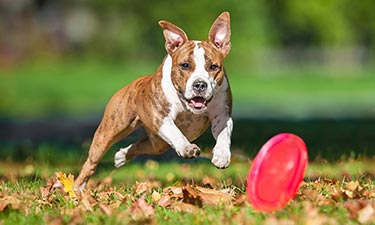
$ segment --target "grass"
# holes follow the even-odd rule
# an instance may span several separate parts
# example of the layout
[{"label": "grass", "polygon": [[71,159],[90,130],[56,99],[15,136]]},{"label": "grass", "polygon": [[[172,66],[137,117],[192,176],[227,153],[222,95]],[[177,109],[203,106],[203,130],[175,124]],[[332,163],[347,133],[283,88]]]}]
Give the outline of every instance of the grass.
[{"label": "grass", "polygon": [[[246,201],[236,204],[226,204],[195,206],[196,210],[192,213],[182,212],[172,208],[160,206],[153,197],[153,193],[163,194],[163,189],[169,186],[181,187],[187,184],[199,186],[207,185],[205,179],[210,178],[213,190],[231,188],[239,195],[244,194],[245,190],[246,175],[250,167],[250,161],[235,161],[227,170],[218,170],[207,162],[184,163],[147,161],[143,163],[133,162],[113,172],[111,168],[101,166],[91,181],[93,185],[88,187],[92,207],[84,208],[84,198],[72,199],[58,188],[52,189],[48,193],[42,191],[52,183],[55,171],[74,172],[79,170],[79,164],[70,165],[54,166],[31,162],[27,163],[3,162],[0,171],[0,199],[7,204],[5,208],[0,208],[0,224],[7,224],[138,224],[263,224],[268,223],[305,224],[309,223],[320,224],[357,224],[362,218],[353,215],[350,206],[357,204],[367,204],[371,206],[374,196],[363,191],[353,190],[361,193],[357,196],[348,197],[345,193],[350,192],[349,183],[358,180],[360,187],[371,192],[375,190],[375,184],[371,177],[375,171],[374,160],[358,160],[350,159],[332,164],[321,162],[314,162],[310,164],[306,173],[305,181],[301,186],[297,195],[284,209],[270,213],[263,213],[256,210]],[[137,193],[137,182],[152,184],[152,188],[143,193]],[[141,212],[135,210],[136,204],[145,192],[146,208],[140,208]],[[154,210],[149,214],[145,214],[146,210],[149,205]],[[355,209],[357,214],[362,210],[363,206]],[[375,222],[372,216],[368,222]]]},{"label": "grass", "polygon": [[[333,70],[322,67],[306,67],[296,66],[277,71],[267,67],[260,70],[252,70],[247,67],[234,67],[229,64],[227,68],[234,98],[235,114],[243,116],[291,116],[295,117],[324,116],[373,116],[374,105],[371,97],[375,95],[374,85],[375,81],[373,74],[374,70],[371,66],[358,70],[349,71]],[[141,75],[155,73],[158,64],[145,64],[130,62],[107,64],[95,61],[74,59],[76,60],[67,60],[43,62],[22,65],[14,69],[0,71],[1,82],[0,87],[1,94],[6,97],[0,99],[0,114],[6,117],[34,117],[60,114],[85,115],[102,111],[109,98],[120,88]]]},{"label": "grass", "polygon": [[[86,155],[82,151],[88,146],[71,146],[46,142],[34,144],[31,140],[20,143],[0,143],[0,225],[11,224],[221,224],[342,224],[375,223],[375,214],[370,210],[375,210],[374,156],[374,109],[373,98],[375,94],[373,68],[347,72],[342,76],[322,68],[293,68],[281,71],[271,71],[268,67],[260,71],[229,67],[230,79],[234,98],[235,126],[232,142],[234,151],[231,167],[225,170],[218,170],[210,164],[210,154],[204,154],[200,160],[176,161],[134,161],[115,171],[112,163],[113,148],[103,159],[89,185],[86,197],[71,198],[63,190],[50,186],[56,182],[54,173],[58,171],[77,174]],[[153,73],[158,65],[114,64],[104,64],[93,61],[70,60],[59,62],[54,61],[20,66],[16,69],[1,72],[0,93],[6,97],[0,98],[0,117],[18,122],[20,118],[31,118],[55,115],[85,116],[89,114],[101,114],[105,104],[115,91],[141,74]],[[310,162],[305,179],[295,199],[278,212],[262,213],[256,210],[246,201],[212,205],[204,204],[189,204],[194,210],[193,214],[176,208],[176,203],[193,201],[191,198],[171,199],[171,206],[161,206],[155,195],[167,196],[163,191],[167,187],[205,186],[215,191],[230,188],[235,194],[235,200],[244,195],[246,187],[246,177],[253,158],[262,144],[273,135],[282,132],[292,132],[301,136],[308,145]],[[268,117],[305,118],[311,116],[335,117],[333,120],[319,119],[288,120],[272,119]],[[205,135],[197,142],[201,146],[212,146],[212,136]],[[143,193],[137,191],[139,183],[152,186]],[[370,119],[336,119],[344,117],[363,117]]]}]

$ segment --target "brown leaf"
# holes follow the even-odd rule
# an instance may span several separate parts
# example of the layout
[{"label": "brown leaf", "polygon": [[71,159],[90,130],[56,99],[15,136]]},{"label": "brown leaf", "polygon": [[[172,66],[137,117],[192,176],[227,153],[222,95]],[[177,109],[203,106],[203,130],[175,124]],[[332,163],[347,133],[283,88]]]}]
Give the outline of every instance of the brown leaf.
[{"label": "brown leaf", "polygon": [[145,201],[145,198],[146,194],[143,195],[143,196],[133,203],[132,207],[130,208],[131,216],[133,220],[140,220],[149,219],[153,214],[154,216],[155,211],[153,207]]},{"label": "brown leaf", "polygon": [[80,192],[80,205],[82,205],[84,210],[87,211],[93,212],[91,211],[93,211],[93,207],[96,203],[95,199],[92,198],[87,191],[84,190]]},{"label": "brown leaf", "polygon": [[348,190],[344,190],[345,195],[350,199],[353,199],[358,197],[357,192]]},{"label": "brown leaf", "polygon": [[169,197],[165,196],[162,196],[158,201],[158,205],[162,207],[168,207],[172,205],[172,203]]},{"label": "brown leaf", "polygon": [[12,208],[11,209],[20,211],[27,214],[28,213],[28,209],[26,205],[21,202],[22,197],[16,194],[12,194],[12,195],[4,197],[5,198],[0,199],[0,212],[5,210],[8,207]]},{"label": "brown leaf", "polygon": [[161,198],[162,197],[160,193],[155,190],[154,190],[151,195],[152,201],[154,202],[158,202]]},{"label": "brown leaf", "polygon": [[375,211],[373,205],[369,203],[370,204],[368,204],[360,210],[358,212],[358,221],[363,224],[365,223],[374,222],[375,222],[375,214],[374,216]]},{"label": "brown leaf", "polygon": [[360,185],[358,181],[357,180],[355,181],[351,181],[347,183],[346,182],[345,188],[350,191],[353,192],[358,191],[356,190],[360,188]]},{"label": "brown leaf", "polygon": [[146,192],[150,192],[152,187],[151,188],[151,184],[148,182],[140,182],[142,183],[136,182],[135,186],[136,190],[137,191],[135,191],[137,195],[138,195],[142,194]]},{"label": "brown leaf", "polygon": [[178,212],[193,213],[197,212],[199,209],[195,206],[191,204],[183,202],[174,202],[171,206],[171,208]]},{"label": "brown leaf", "polygon": [[198,207],[202,207],[202,200],[200,196],[198,196],[198,194],[191,185],[187,185],[182,188],[183,196],[183,202],[198,206]]},{"label": "brown leaf", "polygon": [[368,203],[368,202],[364,200],[359,199],[357,200],[351,200],[344,203],[344,207],[349,211],[350,217],[351,218],[357,218],[358,216],[358,211],[365,207]]},{"label": "brown leaf", "polygon": [[215,178],[205,175],[202,179],[202,181],[203,185],[207,185],[212,188],[216,187],[218,183],[218,182]]},{"label": "brown leaf", "polygon": [[234,193],[232,190],[228,189],[217,190],[209,188],[206,188],[198,186],[192,186],[188,184],[181,188],[179,187],[168,187],[163,190],[164,195],[177,200],[182,200],[182,202],[194,205],[200,207],[206,205],[217,206],[221,204],[232,204]]},{"label": "brown leaf", "polygon": [[334,190],[336,191],[332,192],[331,196],[334,201],[338,202],[338,201],[347,199],[347,195],[346,197],[344,190],[340,189],[338,190]]},{"label": "brown leaf", "polygon": [[318,191],[314,189],[304,189],[302,192],[302,193],[305,197],[311,201],[317,201],[320,195]]},{"label": "brown leaf", "polygon": [[312,202],[317,205],[325,205],[334,204],[335,202],[329,197],[323,195],[316,190],[314,189],[304,189],[302,192],[302,193],[306,198]]},{"label": "brown leaf", "polygon": [[46,200],[50,201],[49,196],[50,198],[51,192],[52,190],[55,183],[56,183],[56,179],[54,178],[49,178],[51,179],[47,179],[47,184],[45,186],[41,187],[40,188],[42,198]]},{"label": "brown leaf", "polygon": [[4,209],[8,206],[9,202],[4,199],[1,199],[0,204],[0,212],[4,211]]},{"label": "brown leaf", "polygon": [[170,186],[171,187],[164,188],[163,191],[164,194],[170,196],[170,198],[174,198],[179,199],[183,198],[183,194],[182,187],[178,187]]},{"label": "brown leaf", "polygon": [[232,204],[236,206],[240,206],[242,205],[246,202],[247,198],[246,194],[241,194],[231,203],[234,203]]},{"label": "brown leaf", "polygon": [[197,194],[200,198],[203,204],[207,205],[216,206],[217,206],[221,204],[231,204],[232,200],[232,194],[221,191],[196,186],[195,188],[198,190],[198,194]]}]

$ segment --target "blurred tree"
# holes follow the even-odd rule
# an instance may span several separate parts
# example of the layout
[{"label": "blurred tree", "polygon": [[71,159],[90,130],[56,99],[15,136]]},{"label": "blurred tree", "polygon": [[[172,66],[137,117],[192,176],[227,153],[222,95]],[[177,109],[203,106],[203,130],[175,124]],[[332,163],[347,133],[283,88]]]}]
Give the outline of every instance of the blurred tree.
[{"label": "blurred tree", "polygon": [[232,20],[232,30],[233,54],[229,57],[235,57],[235,61],[241,64],[251,62],[254,55],[260,49],[301,48],[299,49],[329,47],[341,48],[348,47],[361,47],[365,49],[369,49],[374,46],[375,1],[371,0],[352,1],[348,0],[271,0],[263,1],[259,0],[207,1],[198,0],[182,1],[167,0],[161,1],[133,0],[81,0],[77,1],[69,0],[34,0],[16,1],[6,0],[0,2],[0,58],[4,59],[13,55],[27,55],[21,59],[35,56],[46,49],[49,58],[54,51],[58,54],[88,55],[111,61],[130,59],[146,59],[158,57],[165,54],[163,47],[164,40],[157,24],[158,20],[163,19],[171,21],[185,30],[191,39],[204,39],[213,20],[223,11],[230,11]]},{"label": "blurred tree", "polygon": [[308,1],[290,0],[286,1],[280,0],[273,0],[268,5],[270,12],[271,18],[273,18],[273,26],[278,30],[277,34],[283,46],[293,46],[295,45],[304,47],[311,46],[335,46],[358,45],[369,45],[369,39],[372,35],[370,30],[375,20],[374,13],[374,1],[370,0],[359,1],[339,0],[320,0]]}]

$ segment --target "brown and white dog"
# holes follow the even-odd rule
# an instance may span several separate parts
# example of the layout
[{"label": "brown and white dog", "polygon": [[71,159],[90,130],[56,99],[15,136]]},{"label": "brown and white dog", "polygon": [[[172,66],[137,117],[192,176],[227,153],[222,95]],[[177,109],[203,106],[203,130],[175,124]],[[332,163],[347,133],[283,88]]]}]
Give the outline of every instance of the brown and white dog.
[{"label": "brown and white dog", "polygon": [[213,151],[212,163],[219,168],[229,167],[231,155],[230,148],[233,123],[231,118],[232,108],[232,97],[227,77],[224,68],[224,59],[230,50],[230,17],[228,12],[224,12],[214,22],[209,32],[209,41],[198,41],[188,40],[187,36],[184,31],[172,23],[165,21],[159,22],[166,40],[165,47],[168,53],[155,74],[141,77],[119,90],[111,99],[107,105],[101,122],[94,135],[87,159],[82,168],[80,174],[75,181],[76,190],[84,188],[87,181],[94,172],[99,161],[105,152],[115,143],[128,135],[138,127],[143,126],[148,135],[125,148],[121,148],[115,155],[115,166],[120,167],[135,156],[141,154],[161,154],[171,146],[179,156],[186,158],[192,158],[200,156],[200,148],[191,142],[198,138],[211,124],[211,130],[216,142]]}]

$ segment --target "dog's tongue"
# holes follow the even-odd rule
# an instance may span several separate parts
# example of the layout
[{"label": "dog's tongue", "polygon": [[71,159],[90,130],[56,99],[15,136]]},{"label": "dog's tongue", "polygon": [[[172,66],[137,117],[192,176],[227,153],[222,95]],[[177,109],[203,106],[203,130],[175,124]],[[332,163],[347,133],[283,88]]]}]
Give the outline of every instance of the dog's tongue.
[{"label": "dog's tongue", "polygon": [[205,99],[202,97],[196,97],[192,98],[189,102],[189,105],[193,106],[195,108],[201,108],[205,107]]}]

